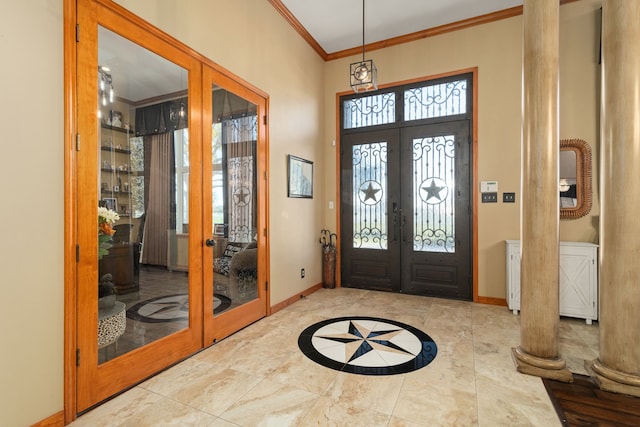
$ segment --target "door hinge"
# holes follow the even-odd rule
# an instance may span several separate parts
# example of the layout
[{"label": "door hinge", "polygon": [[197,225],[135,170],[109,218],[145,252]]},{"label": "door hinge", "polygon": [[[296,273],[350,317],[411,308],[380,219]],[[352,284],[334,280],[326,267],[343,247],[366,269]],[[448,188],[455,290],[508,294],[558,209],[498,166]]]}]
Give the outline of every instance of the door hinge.
[{"label": "door hinge", "polygon": [[267,280],[265,283],[265,290],[268,291],[269,289],[269,285]]},{"label": "door hinge", "polygon": [[263,121],[264,125],[267,125],[268,123],[268,119],[267,115],[264,115],[263,117]]},{"label": "door hinge", "polygon": [[76,24],[76,42],[77,42],[81,41],[79,39],[79,24]]},{"label": "door hinge", "polygon": [[267,236],[267,228],[264,228],[264,234],[263,232],[265,239]]},{"label": "door hinge", "polygon": [[80,259],[80,247],[77,243],[76,248],[76,262],[79,263]]},{"label": "door hinge", "polygon": [[76,151],[80,151],[80,134],[78,134],[80,133],[76,134]]},{"label": "door hinge", "polygon": [[76,350],[76,366],[80,366],[80,350],[78,347]]},{"label": "door hinge", "polygon": [[266,170],[264,173],[264,180],[267,181],[268,179],[268,175]]}]

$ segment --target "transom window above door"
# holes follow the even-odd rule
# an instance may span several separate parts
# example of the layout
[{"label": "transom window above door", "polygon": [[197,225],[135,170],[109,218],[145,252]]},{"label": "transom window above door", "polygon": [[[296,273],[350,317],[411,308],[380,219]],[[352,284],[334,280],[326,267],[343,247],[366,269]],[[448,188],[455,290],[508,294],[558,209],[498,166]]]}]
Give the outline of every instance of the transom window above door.
[{"label": "transom window above door", "polygon": [[355,129],[376,126],[388,125],[393,123],[415,121],[467,115],[471,94],[467,92],[468,79],[460,75],[450,79],[432,81],[398,87],[390,91],[349,98],[342,100],[343,130]]}]

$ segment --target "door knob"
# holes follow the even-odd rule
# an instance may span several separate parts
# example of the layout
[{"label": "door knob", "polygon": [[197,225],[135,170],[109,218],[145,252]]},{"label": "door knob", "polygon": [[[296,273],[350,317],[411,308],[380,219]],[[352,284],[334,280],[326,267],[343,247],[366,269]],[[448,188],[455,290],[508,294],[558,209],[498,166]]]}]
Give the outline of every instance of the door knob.
[{"label": "door knob", "polygon": [[214,247],[216,245],[216,241],[213,239],[206,239],[205,244],[209,247]]}]

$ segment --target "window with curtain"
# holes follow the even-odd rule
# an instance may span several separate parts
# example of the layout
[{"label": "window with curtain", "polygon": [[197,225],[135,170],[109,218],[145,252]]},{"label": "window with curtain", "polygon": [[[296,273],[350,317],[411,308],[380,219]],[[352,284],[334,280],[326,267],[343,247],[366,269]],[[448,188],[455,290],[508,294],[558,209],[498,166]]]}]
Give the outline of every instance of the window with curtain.
[{"label": "window with curtain", "polygon": [[189,137],[188,128],[178,130],[174,131],[174,143],[176,165],[175,166],[175,178],[176,224],[178,232],[188,234],[189,202]]},{"label": "window with curtain", "polygon": [[213,187],[213,224],[224,224],[225,235],[230,242],[248,243],[255,239],[257,219],[257,186],[256,167],[257,115],[256,106],[234,94],[218,88],[214,88],[213,99],[212,183]]},{"label": "window with curtain", "polygon": [[256,115],[227,119],[222,122],[223,139],[227,158],[226,167],[227,171],[226,178],[227,195],[226,199],[228,207],[227,211],[227,219],[229,240],[236,242],[249,242],[253,240],[254,234],[256,196],[255,187],[255,151],[257,136],[257,124]]},{"label": "window with curtain", "polygon": [[168,265],[168,242],[178,232],[183,231],[188,223],[188,203],[184,202],[188,195],[188,176],[189,172],[188,153],[188,99],[185,97],[136,108],[135,115],[135,130],[138,141],[142,141],[142,150],[143,175],[140,187],[144,196],[138,205],[145,211],[141,214],[142,250],[141,263],[153,265]]}]

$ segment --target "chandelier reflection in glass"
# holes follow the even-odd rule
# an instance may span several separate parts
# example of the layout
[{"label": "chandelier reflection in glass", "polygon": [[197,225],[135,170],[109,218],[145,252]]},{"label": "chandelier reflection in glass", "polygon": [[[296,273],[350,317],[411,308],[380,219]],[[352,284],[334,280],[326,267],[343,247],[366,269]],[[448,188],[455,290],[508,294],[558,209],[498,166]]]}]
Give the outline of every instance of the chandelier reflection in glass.
[{"label": "chandelier reflection in glass", "polygon": [[365,0],[363,0],[362,34],[362,61],[353,63],[350,64],[350,85],[356,93],[363,91],[373,90],[377,90],[377,69],[373,61],[374,60],[365,60]]},{"label": "chandelier reflection in glass", "polygon": [[[99,79],[98,83],[99,93],[99,102],[102,107],[106,106],[113,103],[115,94],[114,93],[113,83],[110,69],[105,66],[98,66],[98,75]],[[98,117],[101,118],[101,110],[99,107],[98,112]]]}]

